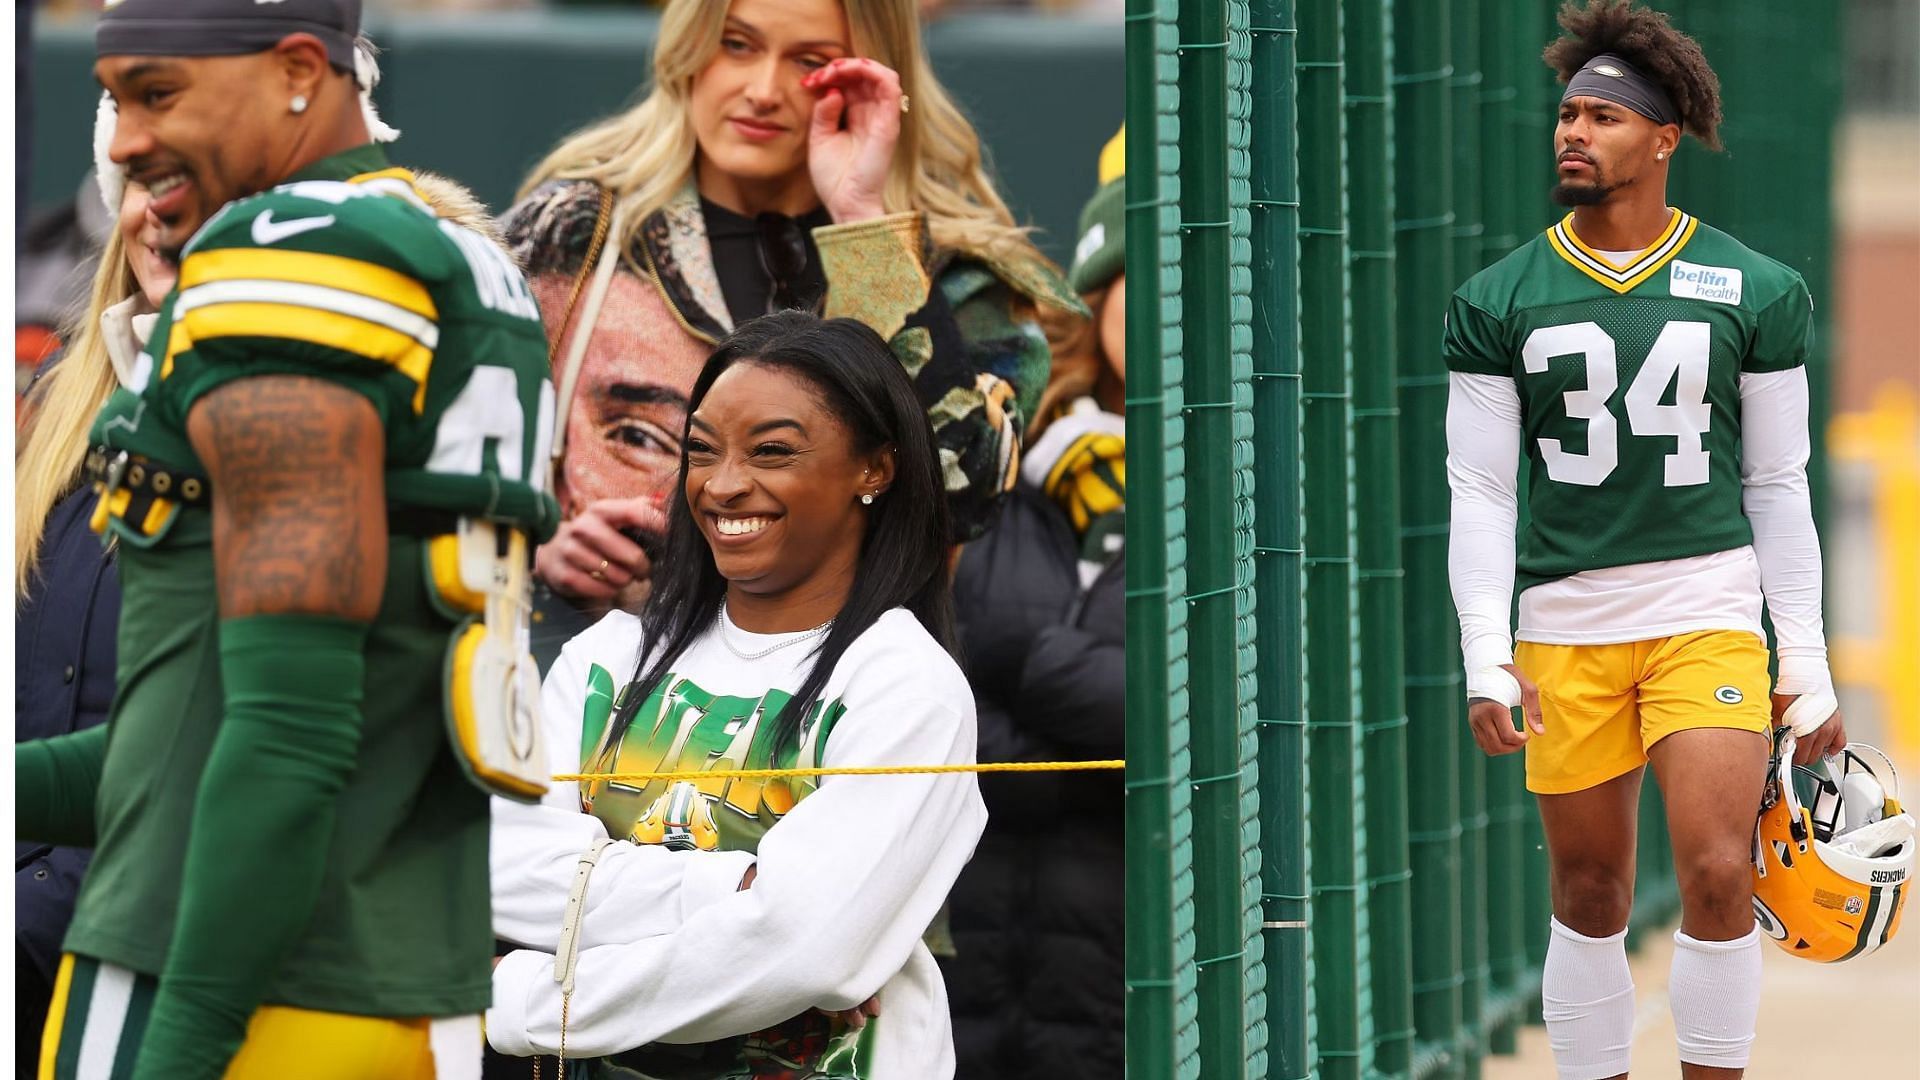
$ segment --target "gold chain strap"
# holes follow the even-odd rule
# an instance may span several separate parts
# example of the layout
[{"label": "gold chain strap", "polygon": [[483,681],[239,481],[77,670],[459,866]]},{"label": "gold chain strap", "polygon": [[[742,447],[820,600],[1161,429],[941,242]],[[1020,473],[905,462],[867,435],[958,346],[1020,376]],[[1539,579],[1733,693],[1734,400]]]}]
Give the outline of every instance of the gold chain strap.
[{"label": "gold chain strap", "polygon": [[564,334],[570,322],[582,289],[591,275],[608,235],[614,198],[611,189],[598,187],[598,207],[594,230],[580,269],[574,278],[562,317],[549,351],[550,363],[557,355],[560,335]]}]

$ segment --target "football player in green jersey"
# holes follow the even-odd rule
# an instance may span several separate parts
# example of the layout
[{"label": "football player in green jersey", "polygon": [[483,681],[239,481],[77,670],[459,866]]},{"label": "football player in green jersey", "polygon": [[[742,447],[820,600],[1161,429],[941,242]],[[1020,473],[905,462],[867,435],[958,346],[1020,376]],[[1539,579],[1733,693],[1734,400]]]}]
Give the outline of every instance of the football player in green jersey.
[{"label": "football player in green jersey", "polygon": [[[1537,794],[1550,855],[1553,920],[1543,979],[1544,1012],[1562,1080],[1625,1076],[1636,1011],[1623,942],[1633,891],[1636,815],[1644,768],[1651,761],[1665,799],[1683,907],[1669,990],[1684,1077],[1742,1076],[1755,1032],[1761,959],[1752,898],[1751,847],[1775,721],[1792,725],[1808,758],[1845,746],[1823,642],[1819,548],[1809,502],[1806,359],[1813,329],[1809,293],[1798,274],[1666,203],[1667,171],[1683,132],[1717,149],[1718,81],[1695,42],[1631,0],[1595,0],[1561,9],[1562,36],[1544,55],[1566,86],[1554,135],[1558,201],[1573,211],[1553,227],[1463,284],[1447,309],[1444,352],[1449,369],[1448,472],[1453,498],[1449,571],[1462,629],[1472,734],[1489,755],[1525,750],[1528,788]],[[1762,606],[1772,615],[1780,679],[1770,688]],[[1518,529],[1517,462],[1528,458],[1527,525]],[[1509,621],[1515,585],[1520,589],[1517,628]]]},{"label": "football player in green jersey", "polygon": [[478,1077],[481,1013],[489,1003],[488,792],[536,799],[544,787],[525,614],[530,547],[551,532],[558,511],[545,489],[554,408],[543,334],[525,282],[500,248],[432,214],[410,178],[370,142],[354,74],[359,0],[116,0],[101,15],[95,73],[119,107],[111,157],[148,189],[180,281],[162,305],[146,347],[93,426],[98,527],[118,545],[123,590],[116,702],[106,726],[16,747],[20,835],[97,849],[68,937],[43,1049],[42,1077],[253,1078]]}]

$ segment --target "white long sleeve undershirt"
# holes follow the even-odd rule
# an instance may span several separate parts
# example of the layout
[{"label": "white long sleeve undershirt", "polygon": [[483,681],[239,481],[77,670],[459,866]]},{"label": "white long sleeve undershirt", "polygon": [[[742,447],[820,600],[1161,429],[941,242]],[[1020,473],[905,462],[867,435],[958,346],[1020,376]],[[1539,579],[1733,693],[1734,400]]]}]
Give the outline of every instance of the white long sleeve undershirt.
[{"label": "white long sleeve undershirt", "polygon": [[[1774,622],[1780,677],[1777,692],[1797,695],[1830,686],[1821,610],[1821,562],[1805,470],[1810,452],[1807,424],[1809,398],[1804,367],[1784,371],[1740,375],[1743,505],[1754,535],[1751,548],[1587,571],[1532,587],[1521,596],[1519,639],[1554,644],[1593,644],[1630,641],[1708,629],[1746,630],[1762,635],[1759,617],[1762,597]],[[1453,495],[1448,574],[1461,624],[1463,657],[1469,673],[1512,661],[1511,613],[1518,513],[1517,475],[1522,436],[1518,390],[1510,377],[1457,372],[1450,375],[1447,476]]]}]

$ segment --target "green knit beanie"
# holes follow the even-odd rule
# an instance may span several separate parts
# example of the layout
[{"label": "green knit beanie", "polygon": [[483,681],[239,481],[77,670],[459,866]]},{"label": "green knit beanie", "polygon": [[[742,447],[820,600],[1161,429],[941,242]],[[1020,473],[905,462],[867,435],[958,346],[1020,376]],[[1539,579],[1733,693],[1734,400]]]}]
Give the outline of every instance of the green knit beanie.
[{"label": "green knit beanie", "polygon": [[1125,270],[1125,132],[1124,127],[1101,151],[1099,172],[1100,186],[1080,215],[1078,239],[1068,281],[1074,291],[1083,295],[1099,291]]}]

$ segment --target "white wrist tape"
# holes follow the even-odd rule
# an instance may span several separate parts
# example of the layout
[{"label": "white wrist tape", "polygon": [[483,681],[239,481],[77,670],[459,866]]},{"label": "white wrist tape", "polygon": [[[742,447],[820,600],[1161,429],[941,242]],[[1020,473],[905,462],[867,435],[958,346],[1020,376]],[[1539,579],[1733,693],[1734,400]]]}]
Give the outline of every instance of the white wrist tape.
[{"label": "white wrist tape", "polygon": [[1837,712],[1839,703],[1830,688],[1799,695],[1784,711],[1783,721],[1796,738],[1805,737],[1818,729]]},{"label": "white wrist tape", "polygon": [[1520,684],[1514,675],[1502,666],[1486,666],[1470,672],[1467,677],[1467,693],[1469,698],[1487,698],[1510,708],[1520,705],[1522,696]]}]

